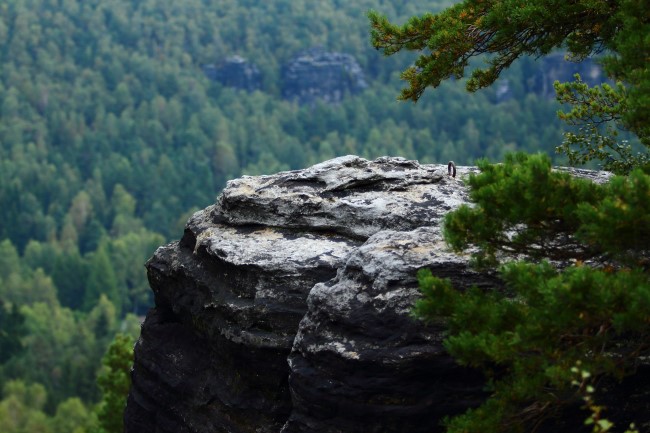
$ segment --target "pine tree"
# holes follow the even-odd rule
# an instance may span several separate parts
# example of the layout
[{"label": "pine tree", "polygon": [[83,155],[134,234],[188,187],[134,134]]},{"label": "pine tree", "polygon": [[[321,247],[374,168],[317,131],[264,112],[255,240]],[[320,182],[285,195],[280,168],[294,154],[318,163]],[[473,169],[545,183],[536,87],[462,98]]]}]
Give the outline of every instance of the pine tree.
[{"label": "pine tree", "polygon": [[[444,347],[463,364],[484,369],[490,379],[490,396],[482,406],[447,422],[448,432],[515,432],[533,429],[560,409],[584,400],[586,390],[605,376],[620,379],[635,372],[640,360],[650,354],[647,337],[650,333],[650,250],[650,176],[637,168],[628,176],[613,177],[607,184],[599,185],[553,170],[547,155],[509,155],[503,164],[478,163],[482,173],[468,177],[474,207],[465,205],[446,216],[444,226],[446,242],[457,252],[477,246],[476,264],[494,266],[504,257],[525,256],[540,264],[506,260],[499,270],[506,289],[458,291],[448,281],[435,277],[426,269],[418,276],[424,297],[416,306],[415,314],[426,321],[447,317],[449,330]],[[587,373],[578,390],[574,385],[574,368]],[[543,257],[551,258],[555,266],[546,260],[538,261]]]},{"label": "pine tree", "polygon": [[559,47],[567,50],[569,57],[579,60],[607,48],[604,65],[611,77],[624,81],[614,86],[588,87],[580,81],[556,85],[559,100],[573,106],[559,117],[583,128],[559,146],[575,164],[598,158],[620,175],[601,186],[552,169],[548,156],[509,155],[503,164],[478,163],[481,173],[468,178],[473,206],[463,206],[445,217],[444,232],[447,243],[457,252],[473,249],[476,266],[498,267],[505,288],[461,292],[426,269],[417,275],[424,296],[413,312],[423,320],[436,321],[445,316],[449,329],[444,345],[461,364],[482,368],[489,377],[489,398],[479,407],[446,421],[448,432],[510,432],[535,431],[549,417],[563,413],[561,409],[582,399],[591,415],[585,416],[595,432],[609,431],[614,425],[600,414],[605,410],[594,402],[595,387],[603,377],[618,379],[635,373],[641,359],[650,355],[650,193],[648,152],[634,155],[630,147],[617,142],[608,125],[626,128],[650,146],[650,73],[646,63],[650,52],[650,3],[637,0],[581,0],[573,1],[465,0],[439,13],[412,17],[404,26],[396,26],[374,11],[369,14],[373,45],[388,55],[407,49],[421,52],[415,63],[401,74],[408,84],[399,99],[418,101],[427,87],[437,87],[446,79],[463,77],[473,58],[482,55],[487,67],[473,69],[466,88],[472,92],[490,85],[516,60],[524,55],[542,56]]},{"label": "pine tree", "polygon": [[15,355],[21,352],[23,349],[21,338],[25,335],[26,331],[24,324],[25,319],[18,309],[16,303],[10,306],[6,305],[2,299],[0,299],[0,365],[8,360]]},{"label": "pine tree", "polygon": [[98,407],[98,419],[100,427],[97,433],[120,433],[124,432],[123,419],[123,413],[126,406],[126,400],[131,385],[130,372],[133,361],[133,339],[127,335],[118,334],[109,347],[102,361],[104,368],[98,376],[97,382],[102,391],[102,400]]},{"label": "pine tree", "polygon": [[628,173],[635,165],[648,162],[648,149],[635,156],[629,146],[616,140],[616,129],[610,125],[625,127],[636,134],[645,146],[650,146],[650,72],[647,67],[647,60],[650,55],[650,4],[639,0],[581,0],[566,2],[543,0],[524,2],[517,0],[465,0],[437,14],[428,13],[411,19],[401,26],[390,23],[387,18],[374,11],[369,13],[373,46],[389,56],[402,50],[414,50],[421,53],[413,64],[400,75],[409,85],[401,91],[400,99],[418,101],[427,87],[437,87],[448,78],[462,78],[477,56],[483,59],[486,67],[473,69],[466,85],[470,92],[492,85],[502,72],[523,56],[543,56],[555,49],[567,49],[569,59],[578,61],[607,49],[611,53],[604,58],[605,69],[611,77],[624,82],[614,87],[603,85],[589,90],[579,80],[574,84],[556,84],[559,102],[574,104],[566,119],[584,126],[579,133],[567,136],[565,144],[557,149],[568,153],[572,162],[584,162],[594,158],[618,159],[620,164],[609,164],[607,168]]},{"label": "pine tree", "polygon": [[121,311],[125,296],[120,291],[117,278],[107,250],[107,244],[103,244],[93,255],[90,265],[90,271],[86,285],[83,304],[85,310],[90,311],[98,301],[101,295],[105,294],[115,307],[118,312]]}]

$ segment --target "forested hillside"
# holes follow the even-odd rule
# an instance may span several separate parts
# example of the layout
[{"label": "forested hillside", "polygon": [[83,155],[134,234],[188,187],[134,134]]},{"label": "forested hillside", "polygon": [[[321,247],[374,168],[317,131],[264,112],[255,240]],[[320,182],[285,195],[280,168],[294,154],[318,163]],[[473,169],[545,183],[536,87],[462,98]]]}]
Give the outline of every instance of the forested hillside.
[{"label": "forested hillside", "polygon": [[[150,300],[143,263],[160,243],[178,237],[191,210],[210,205],[227,180],[243,174],[259,174],[303,167],[336,156],[353,153],[370,158],[391,154],[424,161],[469,164],[482,155],[499,160],[507,150],[552,151],[561,141],[561,125],[554,120],[558,105],[546,96],[527,91],[526,82],[540,65],[527,58],[508,70],[509,99],[498,103],[494,88],[467,96],[461,82],[446,83],[434,94],[425,95],[417,105],[394,101],[401,85],[397,74],[411,57],[384,58],[369,45],[367,11],[375,8],[397,22],[422,11],[435,11],[454,3],[448,0],[389,1],[375,0],[309,2],[305,0],[185,0],[178,2],[159,0],[5,0],[0,6],[0,300],[1,345],[0,380],[6,391],[0,405],[0,424],[4,425],[10,409],[22,408],[25,423],[38,417],[47,432],[73,431],[53,422],[57,406],[84,412],[83,423],[92,423],[83,406],[97,403],[100,394],[94,383],[102,355],[116,331],[137,333],[137,316],[147,310]],[[352,55],[363,70],[368,87],[360,94],[347,96],[341,104],[306,106],[282,99],[280,76],[284,64],[299,52],[315,46]],[[203,68],[234,54],[254,61],[262,76],[261,90],[249,93],[222,86],[204,75]],[[26,431],[18,420],[7,432]]]}]

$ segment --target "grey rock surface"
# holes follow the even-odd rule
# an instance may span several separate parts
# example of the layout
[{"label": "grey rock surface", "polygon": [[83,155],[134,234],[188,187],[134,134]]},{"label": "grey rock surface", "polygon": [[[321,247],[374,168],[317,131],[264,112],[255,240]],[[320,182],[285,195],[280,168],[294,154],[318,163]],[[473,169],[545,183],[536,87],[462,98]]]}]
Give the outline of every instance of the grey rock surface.
[{"label": "grey rock surface", "polygon": [[456,366],[442,347],[443,326],[425,326],[411,317],[410,310],[419,296],[416,278],[417,270],[429,267],[435,275],[451,278],[457,288],[467,288],[473,285],[492,287],[499,284],[494,275],[476,273],[468,268],[467,258],[448,252],[437,225],[408,231],[383,231],[374,235],[352,253],[335,279],[314,285],[307,300],[308,310],[300,325],[289,360],[291,368],[290,384],[294,400],[293,412],[282,432],[435,432],[442,417],[462,411],[481,402],[483,383],[478,373]]},{"label": "grey rock surface", "polygon": [[133,381],[125,415],[126,433],[241,432],[260,433],[329,432],[435,432],[442,417],[479,403],[484,380],[475,372],[460,368],[442,348],[442,325],[421,323],[410,316],[410,309],[418,296],[416,271],[429,267],[435,275],[451,278],[456,287],[482,286],[499,287],[499,282],[492,273],[477,273],[468,268],[468,256],[448,252],[440,233],[443,215],[469,200],[462,178],[474,168],[459,167],[456,179],[447,175],[447,165],[425,165],[399,158],[382,158],[372,161],[349,155],[301,170],[266,176],[244,177],[229,182],[215,204],[191,216],[182,240],[160,247],[146,265],[156,307],[148,313],[135,349]]},{"label": "grey rock surface", "polygon": [[202,67],[205,76],[211,80],[216,81],[227,87],[231,87],[250,92],[261,89],[262,85],[262,75],[259,69],[255,64],[240,56],[230,56],[221,61],[219,64],[207,64]]},{"label": "grey rock surface", "polygon": [[225,226],[211,222],[213,208],[195,214],[188,223],[185,235],[181,241],[159,248],[147,265],[150,282],[157,306],[147,315],[137,347],[132,389],[126,415],[128,431],[180,432],[215,432],[277,431],[290,411],[291,405],[287,382],[288,372],[287,357],[299,322],[304,314],[306,298],[310,288],[316,283],[333,277],[349,253],[359,243],[333,234],[305,233],[261,226]]},{"label": "grey rock surface", "polygon": [[[320,231],[330,231],[354,238],[365,239],[383,229],[406,230],[429,225],[439,225],[441,218],[449,211],[467,200],[466,192],[461,182],[447,177],[446,166],[425,165],[399,158],[380,158],[371,162],[356,156],[345,156],[316,165],[304,170],[281,173],[272,176],[244,177],[230,182],[218,200],[218,206],[214,214],[215,220],[234,225],[254,224]],[[460,169],[461,175],[470,169]]]},{"label": "grey rock surface", "polygon": [[[414,273],[419,267],[437,264],[449,274],[466,274],[469,282],[482,278],[465,269],[465,259],[445,252],[437,229],[444,214],[467,200],[462,181],[446,176],[446,166],[423,165],[400,158],[381,158],[373,162],[348,155],[303,170],[256,177],[245,177],[229,182],[216,204],[192,215],[182,240],[159,248],[146,265],[156,305],[146,319],[136,349],[133,383],[126,414],[127,432],[263,432],[297,429],[307,424],[312,431],[320,431],[308,417],[324,394],[299,391],[309,370],[297,368],[305,362],[325,368],[332,357],[337,357],[347,375],[330,379],[344,382],[352,377],[358,362],[377,363],[368,381],[385,381],[398,370],[408,377],[421,376],[433,357],[453,369],[453,363],[435,343],[439,330],[426,328],[409,317],[409,306],[417,296]],[[315,319],[321,316],[345,323],[351,334],[338,342],[336,333],[319,333]],[[436,398],[417,394],[405,396],[412,402],[407,415],[395,415],[394,422],[427,411]],[[406,404],[377,394],[380,401],[367,406],[388,409]],[[335,416],[321,428],[325,429],[338,425]],[[364,396],[372,400],[376,389],[369,387]],[[320,376],[312,379],[321,381],[318,389],[331,380]],[[322,327],[347,333],[325,321]],[[406,380],[395,391],[412,387]],[[289,386],[290,373],[297,388]],[[349,414],[343,424],[352,425]],[[313,310],[318,304],[329,309]],[[365,328],[377,326],[374,333]]]},{"label": "grey rock surface", "polygon": [[284,66],[282,74],[283,89],[282,94],[285,99],[294,100],[301,104],[312,105],[318,100],[328,103],[340,103],[346,95],[358,93],[365,89],[367,85],[362,69],[354,58],[348,54],[326,51],[321,48],[313,48],[299,53]]}]

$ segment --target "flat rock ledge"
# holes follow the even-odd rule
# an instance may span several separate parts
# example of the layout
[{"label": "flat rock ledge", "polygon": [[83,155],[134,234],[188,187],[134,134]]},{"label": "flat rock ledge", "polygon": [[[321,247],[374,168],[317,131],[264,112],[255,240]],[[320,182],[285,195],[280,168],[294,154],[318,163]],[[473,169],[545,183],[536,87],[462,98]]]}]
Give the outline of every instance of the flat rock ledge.
[{"label": "flat rock ledge", "polygon": [[441,237],[441,221],[446,213],[469,201],[462,177],[476,168],[459,167],[457,178],[448,177],[446,165],[425,165],[399,158],[386,157],[371,161],[348,155],[301,170],[256,177],[245,176],[229,182],[215,204],[191,216],[181,240],[158,248],[146,266],[156,306],[148,313],[135,349],[133,381],[125,415],[126,433],[166,433],[421,432],[439,431],[441,417],[462,411],[481,402],[483,381],[476,372],[459,367],[442,347],[443,324],[423,324],[409,314],[418,295],[416,271],[429,267],[435,275],[451,278],[456,287],[500,285],[494,273],[477,273],[468,266],[469,257],[449,252]]}]

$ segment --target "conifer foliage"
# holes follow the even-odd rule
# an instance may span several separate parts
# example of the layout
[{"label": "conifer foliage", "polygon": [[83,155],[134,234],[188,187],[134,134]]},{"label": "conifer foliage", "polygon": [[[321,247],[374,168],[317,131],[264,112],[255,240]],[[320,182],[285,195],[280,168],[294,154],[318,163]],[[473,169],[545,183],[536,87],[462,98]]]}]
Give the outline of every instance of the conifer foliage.
[{"label": "conifer foliage", "polygon": [[[647,163],[649,159],[650,133],[650,71],[647,67],[650,50],[650,5],[644,0],[585,0],[567,1],[545,0],[526,1],[518,0],[465,0],[437,14],[428,13],[411,19],[402,26],[391,23],[385,16],[373,11],[369,14],[373,46],[388,56],[405,49],[421,52],[415,63],[403,71],[401,77],[409,84],[401,92],[400,99],[418,101],[427,87],[438,87],[448,78],[463,78],[467,69],[473,68],[465,87],[472,92],[491,85],[518,59],[527,55],[541,57],[556,49],[566,49],[568,59],[579,61],[591,55],[607,52],[602,62],[609,77],[619,81],[615,87],[605,84],[591,88],[585,85],[578,76],[574,83],[555,83],[558,101],[572,105],[568,113],[561,112],[559,116],[570,124],[580,126],[578,132],[567,132],[565,142],[556,150],[567,154],[571,163],[584,163],[594,159],[603,160],[605,169],[626,173],[637,165]],[[639,152],[624,140],[618,140],[618,127],[634,132],[643,145]],[[482,58],[485,66],[477,67],[476,57]]]},{"label": "conifer foliage", "polygon": [[118,333],[110,346],[102,361],[104,368],[98,377],[98,383],[104,395],[99,405],[98,414],[99,428],[96,433],[119,433],[124,432],[123,415],[128,393],[131,383],[130,372],[133,361],[133,349],[134,341],[130,336]]},{"label": "conifer foliage", "polygon": [[583,0],[564,2],[553,0],[524,1],[520,0],[464,0],[438,14],[427,13],[419,17],[413,17],[403,26],[392,24],[386,18],[375,12],[370,13],[373,46],[388,55],[404,49],[422,51],[414,65],[403,71],[402,78],[410,85],[401,93],[401,98],[417,101],[428,86],[437,87],[443,81],[452,77],[462,77],[472,58],[486,54],[491,54],[486,60],[486,67],[474,69],[467,84],[468,90],[472,91],[489,86],[517,59],[526,55],[541,56],[550,53],[553,49],[565,46],[574,58],[581,59],[604,48],[606,42],[611,41],[617,30],[618,20],[614,19],[623,1]]},{"label": "conifer foliage", "polygon": [[619,379],[634,373],[641,359],[650,354],[650,273],[648,269],[650,234],[650,176],[638,169],[629,176],[614,177],[607,184],[599,185],[552,170],[547,156],[518,154],[497,165],[480,162],[481,173],[468,178],[475,207],[464,206],[445,218],[445,238],[457,252],[478,246],[475,256],[480,264],[494,264],[501,258],[520,254],[537,258],[546,253],[555,260],[554,265],[547,261],[536,264],[520,261],[507,262],[499,268],[506,289],[485,292],[477,289],[463,292],[454,289],[448,281],[434,277],[428,269],[420,272],[419,279],[424,298],[416,305],[415,314],[427,321],[442,317],[448,318],[449,334],[444,346],[463,364],[484,369],[491,378],[490,386],[491,396],[482,406],[448,422],[448,432],[482,431],[491,432],[529,431],[562,408],[584,398],[583,392],[572,385],[575,366],[589,373],[589,386],[605,375]]},{"label": "conifer foliage", "polygon": [[[568,134],[558,150],[567,154],[572,164],[598,160],[618,175],[601,185],[552,169],[548,156],[512,154],[501,164],[478,163],[481,173],[468,178],[473,206],[463,206],[445,217],[444,236],[451,248],[460,252],[472,251],[477,266],[498,266],[505,287],[486,290],[457,291],[450,283],[422,269],[418,277],[424,297],[415,307],[415,316],[434,322],[445,316],[449,325],[445,348],[463,364],[481,368],[488,374],[490,395],[483,405],[446,421],[448,432],[511,432],[536,431],[548,418],[564,413],[561,409],[582,399],[588,412],[584,417],[595,433],[610,431],[614,424],[606,418],[606,409],[595,403],[600,379],[615,381],[635,373],[650,353],[650,182],[647,147],[650,143],[650,76],[647,61],[650,51],[650,3],[640,0],[577,0],[573,1],[465,0],[441,12],[414,17],[400,27],[374,11],[369,14],[373,46],[388,55],[404,50],[419,51],[419,58],[401,74],[407,85],[399,99],[418,101],[427,87],[435,88],[448,78],[461,78],[479,55],[487,64],[473,70],[465,85],[470,92],[490,85],[516,60],[524,55],[542,56],[556,49],[565,49],[569,57],[578,60],[606,50],[604,69],[618,84],[589,87],[577,77],[574,83],[555,83],[558,100],[572,107],[558,116],[579,129]],[[633,146],[617,140],[617,130],[623,128],[635,134],[643,152],[636,153]]]}]

